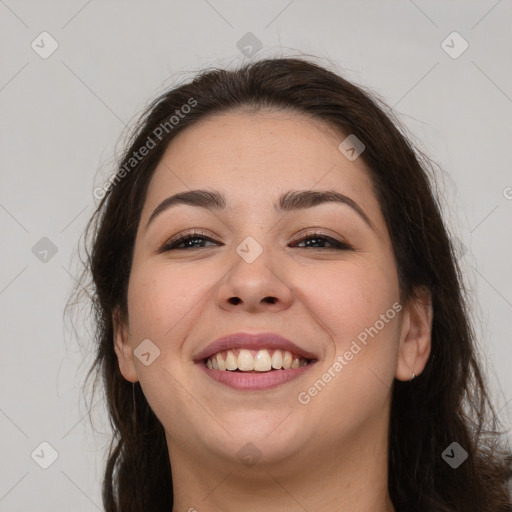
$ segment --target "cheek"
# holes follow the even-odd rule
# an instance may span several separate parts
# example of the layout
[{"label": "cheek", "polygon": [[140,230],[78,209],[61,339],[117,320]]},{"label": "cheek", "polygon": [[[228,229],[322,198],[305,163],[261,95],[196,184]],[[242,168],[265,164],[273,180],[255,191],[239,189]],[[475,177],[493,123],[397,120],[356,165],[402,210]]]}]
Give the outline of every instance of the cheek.
[{"label": "cheek", "polygon": [[202,302],[210,298],[209,292],[215,284],[212,273],[202,266],[187,266],[179,267],[175,265],[172,269],[164,266],[148,266],[143,269],[135,269],[130,280],[128,298],[131,332],[136,336],[153,337],[165,344],[171,339],[179,339],[179,333],[186,331],[188,324],[193,318],[193,309],[201,307]]},{"label": "cheek", "polygon": [[[174,265],[172,269],[165,265],[133,266],[128,291],[130,342],[134,351],[142,340],[148,339],[157,346],[154,353],[158,354],[148,366],[134,358],[140,383],[150,407],[164,425],[173,425],[175,429],[180,429],[185,433],[190,422],[182,413],[184,403],[190,405],[190,395],[186,372],[187,368],[183,363],[182,345],[193,328],[205,301],[212,300],[211,293],[216,281],[213,272],[205,266],[182,266]],[[194,413],[200,415],[200,410]]]},{"label": "cheek", "polygon": [[311,279],[304,275],[302,290],[304,296],[311,299],[309,303],[318,322],[333,340],[332,347],[321,367],[309,380],[309,388],[303,390],[302,403],[310,399],[320,416],[325,413],[331,418],[328,423],[333,422],[342,430],[347,424],[358,425],[383,407],[390,392],[396,369],[399,342],[400,312],[402,307],[399,301],[399,292],[395,271],[379,265],[337,265],[337,272],[311,272]]},{"label": "cheek", "polygon": [[[350,345],[350,341],[378,322],[379,330],[388,331],[387,326],[395,323],[390,321],[396,316],[392,306],[399,299],[399,293],[396,276],[393,269],[383,268],[376,264],[338,263],[335,267],[322,269],[317,268],[308,272],[302,272],[296,290],[304,304],[310,308],[312,314],[319,319],[337,346],[337,350],[344,350],[346,345]],[[381,315],[385,315],[386,329],[381,328]],[[386,311],[393,310],[386,317]]]}]

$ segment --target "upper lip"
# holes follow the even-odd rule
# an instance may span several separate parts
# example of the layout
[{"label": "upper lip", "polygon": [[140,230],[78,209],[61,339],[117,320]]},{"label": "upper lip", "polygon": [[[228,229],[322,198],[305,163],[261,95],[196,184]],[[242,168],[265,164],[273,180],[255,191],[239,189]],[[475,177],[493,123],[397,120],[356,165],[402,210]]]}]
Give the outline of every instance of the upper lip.
[{"label": "upper lip", "polygon": [[219,352],[235,348],[239,348],[252,349],[256,350],[265,348],[286,350],[306,359],[316,359],[316,355],[300,347],[291,341],[278,334],[272,333],[260,333],[238,332],[223,336],[213,342],[196,354],[193,361],[199,362]]}]

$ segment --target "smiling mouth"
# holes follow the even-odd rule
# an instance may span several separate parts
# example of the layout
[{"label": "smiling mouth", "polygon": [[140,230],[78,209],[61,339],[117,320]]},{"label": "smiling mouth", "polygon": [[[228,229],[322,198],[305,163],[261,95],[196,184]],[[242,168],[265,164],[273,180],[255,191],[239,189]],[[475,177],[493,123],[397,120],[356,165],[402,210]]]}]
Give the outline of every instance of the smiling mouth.
[{"label": "smiling mouth", "polygon": [[212,355],[203,361],[208,369],[229,372],[263,373],[268,372],[293,369],[297,369],[310,364],[312,360],[304,358],[287,350],[273,349],[264,349],[254,350],[233,348],[233,349],[222,351]]}]

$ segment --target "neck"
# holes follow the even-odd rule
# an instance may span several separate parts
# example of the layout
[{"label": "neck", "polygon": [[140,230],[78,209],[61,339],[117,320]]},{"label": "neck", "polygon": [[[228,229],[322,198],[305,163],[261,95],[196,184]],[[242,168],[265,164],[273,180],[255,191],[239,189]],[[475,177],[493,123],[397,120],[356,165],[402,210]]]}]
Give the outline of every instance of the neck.
[{"label": "neck", "polygon": [[190,511],[206,512],[229,511],[259,512],[263,509],[289,511],[330,510],[344,512],[395,512],[388,491],[388,476],[387,429],[373,423],[365,436],[358,432],[358,437],[337,447],[336,440],[328,441],[324,439],[317,445],[313,445],[283,460],[266,463],[264,457],[252,467],[226,460],[220,460],[213,456],[183,450],[180,444],[167,439],[171,463],[174,494],[173,512]]}]

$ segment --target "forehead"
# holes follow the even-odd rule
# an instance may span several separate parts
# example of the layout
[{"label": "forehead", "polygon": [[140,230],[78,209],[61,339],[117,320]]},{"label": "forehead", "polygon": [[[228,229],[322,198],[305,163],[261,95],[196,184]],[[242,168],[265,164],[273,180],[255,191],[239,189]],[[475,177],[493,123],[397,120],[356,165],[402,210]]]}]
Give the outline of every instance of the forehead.
[{"label": "forehead", "polygon": [[228,207],[255,209],[268,201],[269,208],[280,193],[291,189],[298,190],[335,189],[364,204],[369,213],[378,208],[368,169],[360,157],[352,162],[337,148],[347,135],[323,121],[299,113],[261,111],[257,113],[239,112],[212,115],[186,129],[171,141],[156,169],[149,186],[143,217],[161,201],[171,194],[198,188],[210,188],[219,190],[227,196]]}]

